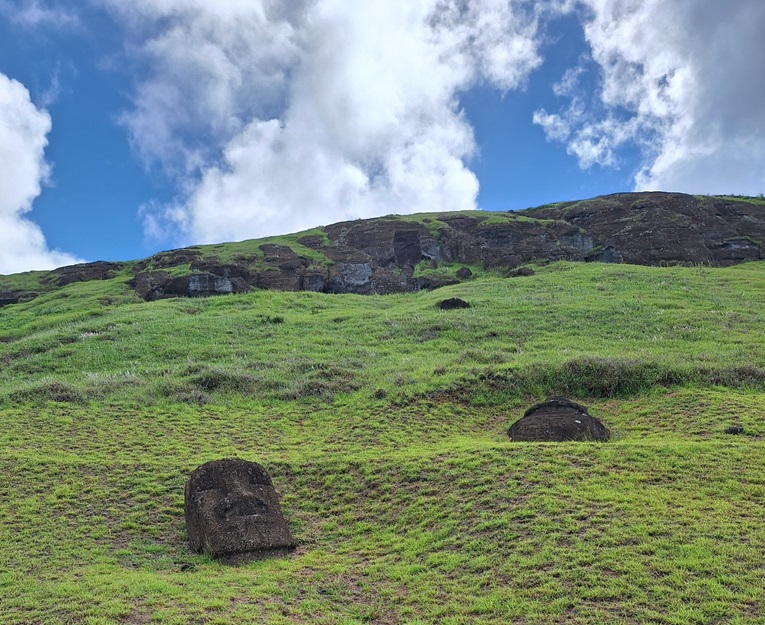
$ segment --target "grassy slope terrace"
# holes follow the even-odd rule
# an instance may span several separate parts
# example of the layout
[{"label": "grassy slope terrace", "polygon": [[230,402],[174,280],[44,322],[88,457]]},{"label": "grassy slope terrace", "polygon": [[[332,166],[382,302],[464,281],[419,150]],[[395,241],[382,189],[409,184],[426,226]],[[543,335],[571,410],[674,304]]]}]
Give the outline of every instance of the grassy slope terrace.
[{"label": "grassy slope terrace", "polygon": [[[765,623],[765,516],[765,419],[765,263],[754,263],[723,269],[555,263],[516,280],[487,277],[428,293],[374,297],[264,291],[210,299],[139,302],[121,279],[74,284],[0,311],[0,622],[9,624],[480,623]],[[262,463],[271,472],[288,522],[300,545],[292,557],[231,568],[187,551],[182,489],[188,472],[207,460],[233,455]],[[531,404],[553,390],[581,400],[613,430],[607,445],[510,443],[504,431]],[[435,303],[453,295],[470,301],[470,310],[439,311]],[[745,426],[742,437],[723,434],[732,423]]]}]

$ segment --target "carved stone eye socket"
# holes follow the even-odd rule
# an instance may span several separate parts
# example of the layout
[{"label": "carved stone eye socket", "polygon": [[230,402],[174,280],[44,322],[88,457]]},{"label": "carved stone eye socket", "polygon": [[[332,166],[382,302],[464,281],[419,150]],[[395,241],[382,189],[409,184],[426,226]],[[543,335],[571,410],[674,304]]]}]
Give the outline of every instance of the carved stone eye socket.
[{"label": "carved stone eye socket", "polygon": [[262,501],[253,497],[252,498],[238,499],[226,502],[223,508],[223,515],[226,519],[266,514],[268,513],[268,506]]}]

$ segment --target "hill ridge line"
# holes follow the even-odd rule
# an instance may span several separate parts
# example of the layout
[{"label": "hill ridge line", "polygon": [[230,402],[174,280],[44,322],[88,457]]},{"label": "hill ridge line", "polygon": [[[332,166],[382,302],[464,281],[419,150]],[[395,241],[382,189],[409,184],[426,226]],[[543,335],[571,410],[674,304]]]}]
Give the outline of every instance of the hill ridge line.
[{"label": "hill ridge line", "polygon": [[765,199],[726,196],[699,196],[662,192],[614,193],[586,200],[561,202],[514,212],[467,211],[382,217],[336,223],[301,233],[233,243],[194,246],[162,252],[138,261],[122,262],[99,261],[58,268],[52,271],[0,276],[0,306],[31,300],[38,295],[78,282],[124,278],[140,298],[149,301],[172,297],[195,297],[245,292],[254,289],[334,293],[385,294],[429,290],[469,280],[484,270],[511,277],[529,274],[528,263],[567,261],[619,263],[643,265],[695,265],[724,266],[765,259]]}]

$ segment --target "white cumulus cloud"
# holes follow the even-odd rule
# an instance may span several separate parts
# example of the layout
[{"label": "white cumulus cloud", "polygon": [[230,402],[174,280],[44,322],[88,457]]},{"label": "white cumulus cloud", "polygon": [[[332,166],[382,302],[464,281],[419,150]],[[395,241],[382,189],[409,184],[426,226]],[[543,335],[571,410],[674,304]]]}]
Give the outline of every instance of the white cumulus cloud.
[{"label": "white cumulus cloud", "polygon": [[620,149],[636,145],[642,155],[642,166],[635,176],[636,189],[664,189],[703,193],[732,193],[755,194],[765,191],[765,43],[765,4],[760,0],[581,0],[578,5],[593,64],[600,73],[600,84],[594,100],[578,82],[585,73],[584,64],[562,78],[555,91],[569,103],[553,114],[541,108],[534,116],[534,122],[543,127],[549,140],[566,142],[568,151],[577,157],[582,167],[618,164]]},{"label": "white cumulus cloud", "polygon": [[125,27],[145,76],[136,84],[133,108],[121,116],[135,148],[148,162],[158,162],[182,179],[179,199],[171,206],[143,208],[148,232],[181,235],[181,241],[214,241],[275,234],[344,219],[399,212],[475,209],[479,183],[466,164],[476,148],[472,129],[459,107],[459,94],[481,81],[503,91],[521,87],[531,71],[540,65],[539,11],[530,0],[290,0],[223,0],[213,3],[200,0],[101,0]]},{"label": "white cumulus cloud", "polygon": [[38,0],[0,0],[0,16],[4,16],[16,25],[35,28],[42,26],[56,28],[71,28],[80,26],[80,20],[78,15],[70,9],[66,9]]},{"label": "white cumulus cloud", "polygon": [[0,275],[35,269],[48,269],[81,261],[65,253],[49,250],[42,232],[38,226],[24,216],[32,209],[33,200],[41,193],[41,186],[49,177],[49,168],[44,159],[44,150],[47,144],[47,135],[51,128],[51,119],[46,111],[37,109],[31,101],[28,90],[20,83],[0,73]]}]

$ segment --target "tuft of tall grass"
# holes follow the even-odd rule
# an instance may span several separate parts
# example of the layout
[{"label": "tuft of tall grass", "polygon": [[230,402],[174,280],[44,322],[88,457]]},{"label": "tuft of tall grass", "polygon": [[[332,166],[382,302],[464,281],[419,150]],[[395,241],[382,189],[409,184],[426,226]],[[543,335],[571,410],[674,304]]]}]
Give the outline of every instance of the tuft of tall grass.
[{"label": "tuft of tall grass", "polygon": [[466,377],[458,381],[448,391],[469,402],[495,405],[521,397],[545,397],[551,394],[581,398],[626,398],[648,393],[656,389],[687,385],[698,387],[715,386],[734,388],[765,389],[765,369],[751,366],[724,367],[715,369],[699,367],[680,367],[658,362],[644,362],[606,358],[588,357],[573,359],[556,366],[549,366],[537,364],[524,368],[498,371],[488,370],[475,376]]}]

